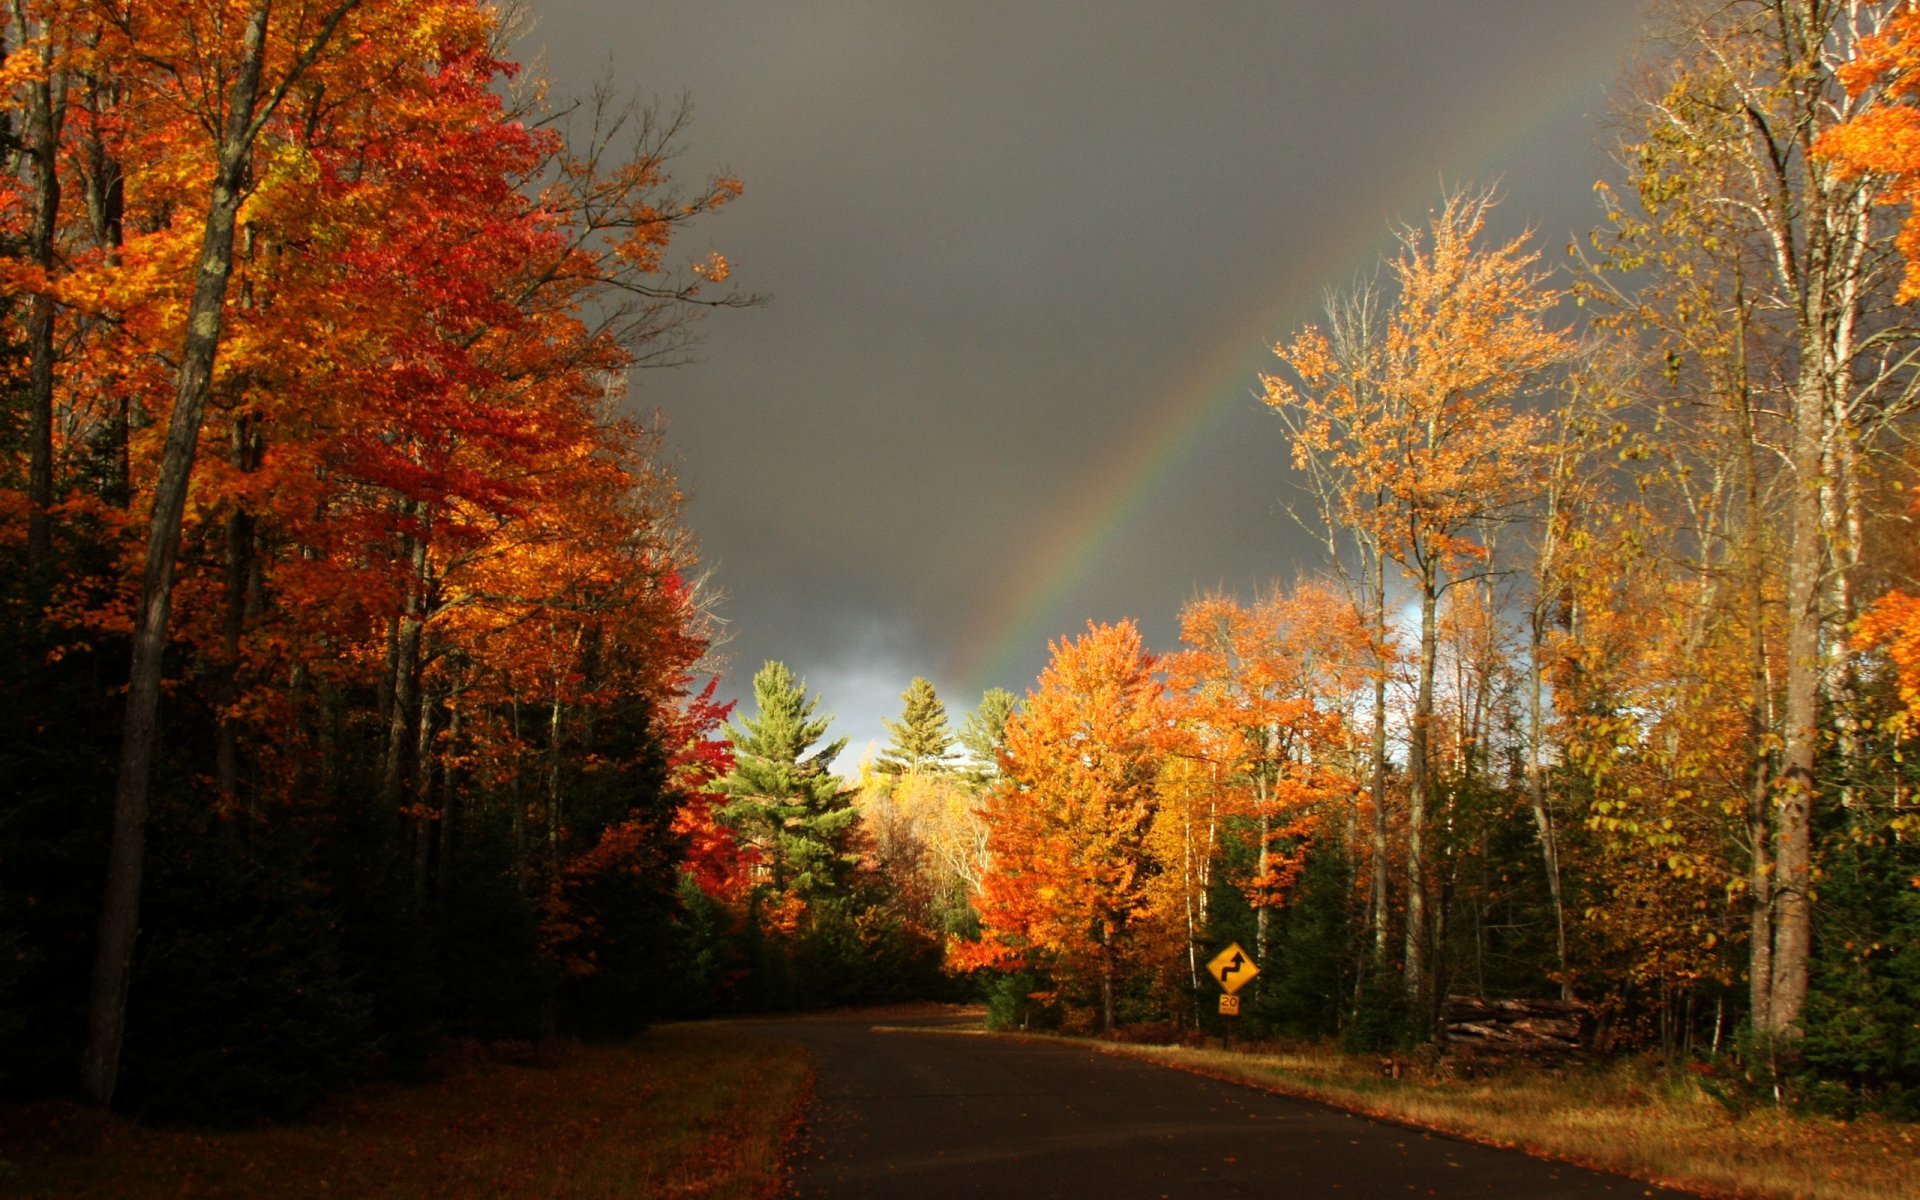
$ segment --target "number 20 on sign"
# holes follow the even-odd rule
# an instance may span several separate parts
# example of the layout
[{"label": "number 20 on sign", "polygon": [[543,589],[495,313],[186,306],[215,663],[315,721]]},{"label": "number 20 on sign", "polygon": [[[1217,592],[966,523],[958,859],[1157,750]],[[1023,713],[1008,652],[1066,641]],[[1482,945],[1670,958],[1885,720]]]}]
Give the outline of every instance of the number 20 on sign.
[{"label": "number 20 on sign", "polygon": [[1219,1014],[1226,1016],[1240,1016],[1241,999],[1238,995],[1222,994],[1219,998]]}]

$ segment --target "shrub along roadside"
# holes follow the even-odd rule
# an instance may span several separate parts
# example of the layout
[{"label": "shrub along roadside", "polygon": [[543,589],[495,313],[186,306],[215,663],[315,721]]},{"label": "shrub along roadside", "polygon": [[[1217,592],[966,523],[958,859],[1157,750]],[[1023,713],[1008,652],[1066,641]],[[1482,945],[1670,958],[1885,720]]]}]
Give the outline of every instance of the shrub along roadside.
[{"label": "shrub along roadside", "polygon": [[0,1107],[0,1195],[145,1198],[186,1195],[305,1197],[367,1195],[402,1197],[700,1196],[737,1200],[772,1197],[784,1185],[783,1146],[810,1092],[811,1066],[802,1048],[723,1025],[666,1025],[619,1044],[559,1043],[519,1050],[466,1044],[436,1064],[435,1079],[417,1086],[373,1085],[336,1097],[296,1124],[225,1132],[162,1130],[62,1102]]}]

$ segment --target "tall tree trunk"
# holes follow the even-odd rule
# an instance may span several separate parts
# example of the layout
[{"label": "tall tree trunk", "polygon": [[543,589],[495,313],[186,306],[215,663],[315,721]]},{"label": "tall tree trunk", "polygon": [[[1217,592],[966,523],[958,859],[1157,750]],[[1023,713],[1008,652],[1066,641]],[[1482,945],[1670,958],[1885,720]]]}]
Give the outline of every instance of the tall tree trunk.
[{"label": "tall tree trunk", "polygon": [[1103,1032],[1111,1033],[1116,1025],[1115,981],[1116,972],[1114,943],[1115,931],[1111,920],[1103,920],[1101,930],[1101,964],[1100,987],[1102,1007]]},{"label": "tall tree trunk", "polygon": [[87,1044],[82,1066],[82,1088],[87,1100],[102,1107],[110,1103],[117,1080],[139,912],[150,769],[156,735],[161,675],[170,614],[170,599],[187,493],[220,339],[228,281],[231,274],[236,220],[247,183],[270,5],[264,0],[249,14],[234,75],[201,244],[173,408],[159,466],[147,539],[142,597],[133,640],[133,654],[90,999]]},{"label": "tall tree trunk", "polygon": [[1417,689],[1409,734],[1409,791],[1406,932],[1404,988],[1416,1021],[1425,1024],[1424,1010],[1431,996],[1428,984],[1425,829],[1431,788],[1429,747],[1434,698],[1434,680],[1437,651],[1437,581],[1432,563],[1421,564],[1421,634]]},{"label": "tall tree trunk", "polygon": [[[549,712],[548,730],[547,827],[549,863],[551,869],[557,870],[559,865],[559,846],[563,825],[563,803],[565,792],[563,741],[566,733],[565,675],[556,657],[553,666],[553,697]],[[584,630],[576,630],[570,650],[570,660],[584,665],[581,655]]]},{"label": "tall tree trunk", "polygon": [[[1823,584],[1823,646],[1822,697],[1835,730],[1834,753],[1837,760],[1850,766],[1858,759],[1861,728],[1850,628],[1857,615],[1855,588],[1864,535],[1861,469],[1848,375],[1856,356],[1855,341],[1867,254],[1871,247],[1873,193],[1863,186],[1848,189],[1816,171],[1812,187],[1821,197],[1820,209],[1829,222],[1834,296],[1827,345],[1823,442],[1826,454],[1821,487],[1825,573]],[[1850,768],[1837,781],[1840,802],[1850,811],[1858,802]]]},{"label": "tall tree trunk", "polygon": [[562,776],[562,762],[561,744],[564,708],[560,694],[560,682],[557,677],[554,683],[555,693],[550,706],[548,726],[549,746],[546,798],[546,824],[548,860],[550,867],[557,867],[561,826]]},{"label": "tall tree trunk", "polygon": [[435,894],[436,903],[444,907],[453,860],[456,808],[459,796],[456,763],[462,731],[462,709],[460,703],[460,689],[456,685],[448,693],[448,729],[441,770],[441,798],[439,818],[438,865],[439,888]]},{"label": "tall tree trunk", "polygon": [[[120,83],[89,74],[83,93],[83,107],[89,116],[80,151],[82,189],[93,239],[109,267],[119,267],[124,239],[125,174],[121,163],[109,152],[101,131],[120,99]],[[107,401],[109,415],[93,446],[101,462],[100,495],[109,504],[124,509],[131,501],[129,440],[133,415],[129,389],[122,383]],[[97,46],[97,39],[90,39],[90,45]]]},{"label": "tall tree trunk", "polygon": [[1781,779],[1775,798],[1772,983],[1766,1033],[1797,1037],[1807,989],[1810,952],[1810,843],[1818,735],[1818,699],[1823,675],[1821,655],[1821,580],[1824,564],[1820,483],[1826,403],[1822,379],[1810,369],[1794,395],[1793,463],[1791,533],[1787,569],[1788,638],[1786,696]]},{"label": "tall tree trunk", "polygon": [[1746,833],[1750,848],[1748,880],[1749,924],[1749,984],[1751,1020],[1756,1029],[1772,1030],[1773,875],[1769,845],[1771,829],[1770,813],[1772,786],[1762,733],[1750,729],[1750,734],[1755,740],[1750,750]]},{"label": "tall tree trunk", "polygon": [[1815,798],[1820,693],[1826,675],[1822,652],[1826,574],[1831,567],[1826,512],[1829,415],[1835,394],[1845,389],[1851,364],[1838,358],[1852,314],[1842,246],[1837,242],[1836,210],[1827,175],[1809,154],[1830,78],[1821,61],[1833,14],[1811,0],[1783,0],[1778,10],[1783,60],[1800,73],[1789,82],[1799,111],[1808,117],[1792,134],[1800,157],[1798,187],[1785,181],[1776,221],[1791,238],[1793,208],[1801,212],[1803,252],[1789,277],[1798,283],[1798,372],[1792,395],[1790,537],[1787,566],[1787,671],[1781,781],[1775,799],[1772,984],[1766,1033],[1797,1038],[1807,990],[1811,940],[1810,875],[1812,806]]},{"label": "tall tree trunk", "polygon": [[[1263,969],[1269,962],[1271,911],[1267,886],[1268,874],[1271,868],[1271,851],[1269,843],[1271,824],[1264,778],[1258,783],[1260,808],[1258,831],[1260,840],[1256,868],[1262,891],[1255,912],[1255,963]],[[1256,1002],[1261,990],[1261,976],[1254,979]]]},{"label": "tall tree trunk", "polygon": [[427,598],[427,530],[418,523],[422,507],[417,501],[408,508],[418,527],[406,537],[404,548],[408,564],[408,577],[403,610],[398,616],[391,645],[391,691],[393,699],[388,719],[382,779],[382,796],[389,810],[396,812],[413,801],[413,751],[420,720],[421,651]]},{"label": "tall tree trunk", "polygon": [[1200,921],[1204,927],[1209,922],[1211,884],[1211,868],[1214,861],[1214,853],[1219,837],[1220,814],[1218,805],[1219,789],[1218,764],[1211,766],[1212,784],[1207,794],[1207,818],[1202,851],[1198,858],[1198,868],[1200,879],[1199,899]]},{"label": "tall tree trunk", "polygon": [[1183,860],[1183,895],[1187,940],[1187,953],[1191,994],[1194,998],[1193,1018],[1196,1029],[1200,1021],[1199,1003],[1198,930],[1195,902],[1195,885],[1196,881],[1191,783],[1183,780],[1182,791]]},{"label": "tall tree trunk", "polygon": [[522,750],[522,706],[516,693],[510,700],[510,712],[513,760],[508,799],[510,807],[510,829],[513,852],[513,862],[518,894],[527,896],[529,879],[528,856],[528,841],[526,825],[527,801],[524,784],[525,772]]},{"label": "tall tree trunk", "polygon": [[[46,21],[30,22],[21,0],[12,0],[11,21],[23,43],[20,53],[32,53],[43,76],[26,83],[24,156],[32,179],[26,251],[28,259],[43,272],[42,287],[34,292],[28,304],[27,325],[29,364],[28,393],[29,412],[28,563],[35,571],[47,565],[51,554],[51,508],[53,500],[53,404],[55,353],[55,303],[46,289],[56,266],[55,238],[61,195],[58,168],[61,132],[66,104],[66,73],[53,67],[55,31]],[[27,41],[37,24],[37,39]]]},{"label": "tall tree trunk", "polygon": [[423,687],[415,747],[416,781],[413,825],[414,835],[413,896],[416,912],[425,914],[430,896],[435,817],[430,806],[432,795],[432,779],[433,705],[428,702]]},{"label": "tall tree trunk", "polygon": [[[1771,52],[1777,56],[1786,111],[1761,133],[1768,165],[1767,232],[1774,249],[1776,285],[1789,300],[1796,327],[1796,376],[1787,404],[1791,412],[1786,674],[1780,781],[1774,796],[1771,993],[1765,1033],[1797,1038],[1808,986],[1811,934],[1811,823],[1816,794],[1822,692],[1844,690],[1845,658],[1828,662],[1823,638],[1850,606],[1847,500],[1835,493],[1854,484],[1834,457],[1838,440],[1851,436],[1848,401],[1853,389],[1854,333],[1866,298],[1869,202],[1864,179],[1839,180],[1812,149],[1817,138],[1855,104],[1835,78],[1835,63],[1869,27],[1872,16],[1859,5],[1837,5],[1818,0],[1772,0]],[[1851,736],[1842,711],[1842,736]]]},{"label": "tall tree trunk", "polygon": [[[226,521],[225,538],[223,642],[224,662],[217,691],[224,711],[219,714],[216,733],[216,781],[222,804],[230,813],[237,802],[240,724],[233,714],[241,692],[241,647],[248,615],[249,583],[257,567],[253,553],[254,519],[244,506],[236,502]],[[230,463],[238,474],[250,473],[257,465],[258,419],[249,413],[236,413],[231,434]],[[253,309],[253,290],[249,277],[243,273],[239,286],[239,308]],[[254,237],[250,222],[242,236],[242,255],[252,258]]]},{"label": "tall tree trunk", "polygon": [[[1767,748],[1772,706],[1766,647],[1764,521],[1761,500],[1758,433],[1754,419],[1753,397],[1747,381],[1746,331],[1744,318],[1735,348],[1734,414],[1740,439],[1739,463],[1744,527],[1741,532],[1746,618],[1748,624],[1747,775],[1746,837],[1749,849],[1748,892],[1749,920],[1749,987],[1750,1019],[1755,1029],[1772,1029],[1773,881],[1770,849],[1772,772]],[[1745,314],[1743,281],[1737,280],[1736,313]]]},{"label": "tall tree trunk", "polygon": [[[223,709],[218,719],[216,749],[216,782],[222,804],[231,811],[237,803],[238,791],[240,721],[232,714],[242,692],[241,651],[246,624],[257,604],[259,565],[254,551],[255,519],[237,503],[226,519],[222,637],[223,661],[218,691]],[[232,433],[232,464],[241,474],[253,471],[259,463],[257,421],[248,415],[237,418]]]},{"label": "tall tree trunk", "polygon": [[1537,596],[1531,613],[1529,627],[1529,673],[1526,787],[1541,853],[1555,927],[1556,962],[1562,998],[1570,998],[1570,981],[1567,968],[1566,929],[1561,874],[1558,859],[1557,835],[1547,801],[1542,754],[1544,742],[1543,687],[1543,651],[1546,596]]},{"label": "tall tree trunk", "polygon": [[1373,937],[1373,963],[1376,977],[1385,967],[1390,941],[1390,920],[1388,871],[1390,860],[1389,825],[1387,806],[1387,663],[1384,583],[1384,557],[1376,554],[1373,561],[1373,606],[1372,635],[1375,640],[1375,674],[1372,682],[1373,700],[1370,760],[1373,813],[1370,863],[1371,875],[1371,898],[1370,915]]}]

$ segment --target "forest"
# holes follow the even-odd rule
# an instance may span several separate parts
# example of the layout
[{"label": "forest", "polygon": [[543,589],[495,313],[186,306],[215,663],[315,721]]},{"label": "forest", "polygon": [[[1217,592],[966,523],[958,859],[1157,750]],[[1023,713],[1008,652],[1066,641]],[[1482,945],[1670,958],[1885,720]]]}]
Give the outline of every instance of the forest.
[{"label": "forest", "polygon": [[629,396],[631,373],[685,362],[705,314],[756,305],[721,254],[685,254],[687,228],[723,230],[741,180],[673,176],[686,114],[603,91],[563,102],[513,60],[514,22],[479,0],[11,0],[0,20],[0,559],[0,1089],[186,1122],[291,1116],[360,1079],[417,1077],[449,1040],[621,1036],[666,1018],[922,998],[981,999],[996,1026],[1166,1036],[1220,1028],[1203,962],[1234,940],[1255,958],[1243,1028],[1386,1052],[1434,1043],[1447,997],[1578,1001],[1592,1050],[1686,1061],[1729,1094],[1920,1117],[1920,818],[1911,753],[1920,711],[1920,552],[1912,535],[1920,273],[1920,11],[1902,3],[1764,0],[1665,9],[1672,30],[1621,89],[1617,184],[1600,187],[1594,232],[1563,255],[1495,234],[1497,192],[1457,187],[1399,229],[1397,253],[1277,345],[1258,389],[1320,561],[1257,595],[1198,594],[1179,615],[1179,644],[1151,651],[1131,620],[1065,633],[1025,694],[994,687],[957,724],[927,679],[909,683],[887,747],[844,779],[828,699],[777,661],[752,675],[752,712],[719,702],[719,596],[685,520],[667,432]]}]

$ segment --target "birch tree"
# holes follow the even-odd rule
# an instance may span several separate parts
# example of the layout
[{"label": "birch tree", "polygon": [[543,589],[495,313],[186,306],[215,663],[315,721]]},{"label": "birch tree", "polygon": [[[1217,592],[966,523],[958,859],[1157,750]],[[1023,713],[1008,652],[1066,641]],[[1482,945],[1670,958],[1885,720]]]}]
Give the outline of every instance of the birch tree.
[{"label": "birch tree", "polygon": [[[1759,521],[1766,413],[1778,413],[1781,513],[1775,523],[1785,583],[1785,639],[1777,772],[1760,803],[1760,768],[1754,768],[1751,999],[1755,1026],[1771,1036],[1797,1038],[1807,993],[1812,928],[1811,839],[1824,707],[1838,729],[1837,749],[1843,760],[1852,741],[1851,664],[1843,631],[1855,614],[1864,514],[1863,456],[1907,405],[1909,337],[1890,310],[1894,282],[1890,251],[1867,181],[1816,154],[1820,140],[1873,100],[1875,88],[1848,91],[1840,70],[1900,6],[1861,0],[1738,0],[1676,10],[1675,53],[1640,103],[1640,130],[1625,151],[1655,168],[1656,190],[1640,189],[1656,214],[1678,202],[1697,214],[1707,237],[1700,243],[1754,325],[1725,345],[1731,367],[1723,373],[1730,411],[1751,452],[1737,467],[1750,534],[1744,549],[1748,607],[1757,603],[1762,545]],[[1768,372],[1752,369],[1756,347],[1770,357]]]}]

